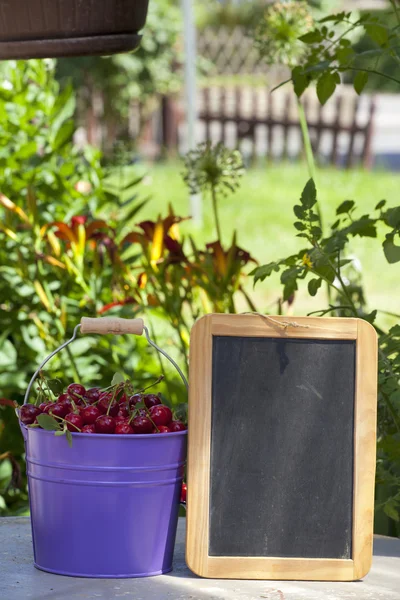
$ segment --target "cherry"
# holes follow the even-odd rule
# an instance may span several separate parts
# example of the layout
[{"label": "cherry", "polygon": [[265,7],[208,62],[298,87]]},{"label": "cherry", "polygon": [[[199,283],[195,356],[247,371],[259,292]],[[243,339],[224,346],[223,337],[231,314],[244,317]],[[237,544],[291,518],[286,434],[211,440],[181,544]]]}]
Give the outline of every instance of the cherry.
[{"label": "cherry", "polygon": [[67,394],[75,401],[81,400],[80,399],[80,397],[84,396],[86,391],[85,387],[83,385],[76,383],[71,383],[67,388]]},{"label": "cherry", "polygon": [[121,410],[115,418],[116,423],[120,423],[123,422],[129,423],[129,416],[127,417],[122,414],[121,415]]},{"label": "cherry", "polygon": [[58,403],[53,404],[48,408],[47,412],[52,415],[56,417],[60,417],[64,418],[69,412],[70,414],[70,408],[66,403],[62,403],[56,402]]},{"label": "cherry", "polygon": [[187,503],[186,502],[187,492],[187,485],[184,481],[182,484],[181,495],[181,502]]},{"label": "cherry", "polygon": [[91,405],[88,406],[85,407],[84,406],[80,412],[81,416],[84,424],[93,424],[96,420],[101,414],[100,410],[95,406]]},{"label": "cherry", "polygon": [[92,404],[98,400],[99,400],[101,393],[100,388],[91,388],[85,391],[85,398],[89,404]]},{"label": "cherry", "polygon": [[20,419],[22,423],[26,425],[33,424],[35,421],[37,416],[42,412],[39,407],[31,404],[26,404],[21,407],[20,412]]},{"label": "cherry", "polygon": [[135,434],[144,434],[151,433],[153,429],[153,425],[151,421],[145,416],[138,416],[133,419],[131,425]]},{"label": "cherry", "polygon": [[134,432],[133,428],[127,423],[121,422],[117,424],[115,428],[115,434],[133,434]]},{"label": "cherry", "polygon": [[44,402],[39,405],[39,408],[41,412],[47,412],[50,407],[54,405],[53,404],[52,402]]},{"label": "cherry", "polygon": [[115,430],[116,424],[115,420],[113,417],[106,415],[101,415],[96,419],[95,424],[96,433],[113,434]]},{"label": "cherry", "polygon": [[171,431],[169,427],[162,425],[160,426],[158,426],[158,430],[156,429],[154,429],[153,433],[169,433]]},{"label": "cherry", "polygon": [[187,429],[186,425],[180,421],[172,421],[169,426],[171,432],[175,432],[184,431]]},{"label": "cherry", "polygon": [[135,405],[143,400],[143,398],[142,394],[135,394],[130,397],[128,403],[129,401],[129,406],[132,410],[135,406]]},{"label": "cherry", "polygon": [[67,423],[67,429],[72,432],[76,432],[81,430],[83,426],[83,422],[82,417],[78,414],[72,413],[70,413],[66,415],[65,420]]},{"label": "cherry", "polygon": [[97,407],[102,414],[108,414],[113,417],[116,417],[120,409],[119,403],[112,399],[114,395],[108,394],[101,398],[97,405]]},{"label": "cherry", "polygon": [[93,424],[86,424],[88,425],[84,425],[84,426],[82,429],[82,433],[96,433],[95,425]]},{"label": "cherry", "polygon": [[172,411],[166,406],[161,404],[154,406],[150,409],[150,414],[151,418],[155,425],[159,426],[160,425],[167,425],[171,422],[172,418]]},{"label": "cherry", "polygon": [[157,395],[153,394],[146,394],[144,397],[144,402],[147,408],[149,409],[154,406],[162,404],[161,400]]},{"label": "cherry", "polygon": [[119,410],[118,415],[125,417],[128,417],[130,413],[129,414],[128,406],[125,404],[119,405]]},{"label": "cherry", "polygon": [[128,400],[128,398],[124,391],[118,398],[118,402],[121,404],[126,403]]},{"label": "cherry", "polygon": [[71,403],[71,397],[66,393],[62,393],[58,398],[57,402],[67,402]]}]

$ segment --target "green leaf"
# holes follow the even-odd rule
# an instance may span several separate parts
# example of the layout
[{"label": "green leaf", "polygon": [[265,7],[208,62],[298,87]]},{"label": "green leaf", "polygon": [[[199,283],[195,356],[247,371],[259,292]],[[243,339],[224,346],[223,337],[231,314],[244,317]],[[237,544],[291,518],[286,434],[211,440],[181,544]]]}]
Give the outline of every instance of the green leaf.
[{"label": "green leaf", "polygon": [[322,235],[322,231],[320,227],[314,226],[311,229],[311,234],[315,240],[320,239],[320,238]]},{"label": "green leaf", "polygon": [[71,432],[67,429],[65,432],[66,438],[69,446],[72,447],[72,436]]},{"label": "green leaf", "polygon": [[294,227],[299,231],[305,231],[307,227],[306,226],[305,224],[299,221],[298,221],[294,223]]},{"label": "green leaf", "polygon": [[313,279],[308,282],[308,289],[309,293],[311,296],[315,296],[319,288],[321,287],[322,283],[322,279],[320,278],[316,279]]},{"label": "green leaf", "polygon": [[370,219],[366,214],[359,219],[351,224],[346,230],[354,236],[360,235],[358,236],[362,237],[371,237],[375,238],[377,236],[375,220]]},{"label": "green leaf", "polygon": [[125,382],[125,377],[120,373],[118,372],[114,374],[114,375],[111,382],[111,386],[117,385]]},{"label": "green leaf", "polygon": [[388,234],[384,242],[383,241],[383,246],[384,254],[388,263],[392,264],[396,263],[400,261],[400,246],[395,245],[393,239],[394,241],[394,234]]},{"label": "green leaf", "polygon": [[300,200],[304,208],[309,209],[316,204],[317,200],[317,194],[315,184],[313,179],[310,179],[305,186],[302,193]]},{"label": "green leaf", "polygon": [[375,210],[379,210],[385,206],[386,204],[386,200],[382,199],[384,200],[382,200],[376,205]]},{"label": "green leaf", "polygon": [[59,151],[62,147],[72,140],[72,137],[75,130],[75,126],[74,121],[70,120],[63,123],[57,132],[52,145],[52,149],[55,151]]},{"label": "green leaf", "polygon": [[44,430],[49,431],[55,431],[60,429],[60,424],[57,422],[55,418],[48,414],[41,414],[37,416],[37,421],[41,428],[42,427]]},{"label": "green leaf", "polygon": [[307,33],[299,37],[298,39],[306,44],[312,44],[321,42],[323,39],[323,37],[321,33],[318,29],[314,29],[314,30]]},{"label": "green leaf", "polygon": [[336,215],[338,215],[342,214],[349,213],[354,209],[355,203],[353,200],[347,200],[342,203],[339,206],[336,211]]},{"label": "green leaf", "polygon": [[368,81],[368,77],[369,77],[367,72],[359,71],[356,75],[354,79],[353,85],[356,92],[360,95]]},{"label": "green leaf", "polygon": [[389,226],[395,228],[399,228],[400,226],[400,207],[395,207],[397,208],[392,208],[387,210],[384,215],[384,222]]},{"label": "green leaf", "polygon": [[293,208],[296,218],[297,217],[300,219],[305,219],[306,217],[306,212],[303,206],[299,205],[295,205]]},{"label": "green leaf", "polygon": [[388,31],[386,27],[380,24],[376,23],[377,24],[368,24],[364,25],[365,31],[371,38],[374,41],[379,45],[382,46],[386,45],[388,41]]},{"label": "green leaf", "polygon": [[371,324],[373,324],[376,318],[377,314],[377,310],[373,310],[372,312],[367,315],[364,315],[364,320],[365,320]]},{"label": "green leaf", "polygon": [[341,47],[337,48],[336,53],[336,58],[339,63],[340,67],[344,67],[344,70],[348,64],[355,54],[354,50],[350,47],[344,46],[345,47]]},{"label": "green leaf", "polygon": [[310,78],[302,72],[294,72],[297,70],[293,68],[292,75],[292,79],[294,91],[297,97],[300,98],[303,93],[308,87],[310,82]]},{"label": "green leaf", "polygon": [[299,275],[299,270],[297,266],[291,267],[282,272],[281,278],[281,282],[284,286],[283,300],[287,301],[298,288],[297,283],[297,279]]},{"label": "green leaf", "polygon": [[249,274],[254,276],[254,285],[258,281],[264,281],[268,277],[274,272],[278,272],[280,269],[280,263],[276,262],[271,262],[271,263],[256,268]]},{"label": "green leaf", "polygon": [[46,381],[48,387],[55,396],[58,396],[63,393],[63,386],[62,382],[58,379],[51,379]]},{"label": "green leaf", "polygon": [[384,505],[383,509],[386,515],[390,518],[397,522],[399,522],[400,518],[398,508],[398,503],[394,500],[392,499]]},{"label": "green leaf", "polygon": [[342,21],[346,18],[346,14],[345,12],[341,12],[336,14],[330,15],[319,20],[319,23],[324,23],[328,22],[333,21],[336,23],[338,23]]},{"label": "green leaf", "polygon": [[325,104],[327,100],[331,97],[334,92],[336,88],[337,82],[337,78],[334,74],[330,72],[325,73],[319,77],[317,84],[317,95],[319,100],[321,104]]}]

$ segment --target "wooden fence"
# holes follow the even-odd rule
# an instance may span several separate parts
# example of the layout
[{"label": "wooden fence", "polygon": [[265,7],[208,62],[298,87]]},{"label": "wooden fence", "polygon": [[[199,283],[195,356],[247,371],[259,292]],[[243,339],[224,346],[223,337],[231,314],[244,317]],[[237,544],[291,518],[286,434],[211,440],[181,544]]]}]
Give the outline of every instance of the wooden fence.
[{"label": "wooden fence", "polygon": [[[265,155],[269,158],[297,158],[303,151],[297,101],[292,93],[274,95],[265,90],[236,88],[229,90],[222,88],[206,88],[200,91],[200,101],[199,122],[203,124],[201,137],[206,140],[221,141],[230,146],[238,147],[250,158]],[[313,150],[321,162],[350,167],[359,162],[369,169],[372,163],[371,146],[375,108],[375,101],[373,97],[363,97],[363,107],[358,96],[346,95],[338,95],[324,107],[306,96],[302,103],[307,118]]]}]

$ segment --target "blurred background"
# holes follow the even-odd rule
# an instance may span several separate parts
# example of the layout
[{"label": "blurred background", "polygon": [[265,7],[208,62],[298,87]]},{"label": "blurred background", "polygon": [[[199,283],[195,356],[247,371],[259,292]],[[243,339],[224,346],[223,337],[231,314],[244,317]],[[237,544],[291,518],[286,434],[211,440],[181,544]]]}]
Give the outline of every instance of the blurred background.
[{"label": "blurred background", "polygon": [[[399,536],[400,478],[400,413],[398,308],[395,237],[400,227],[399,213],[373,213],[383,198],[396,210],[400,185],[400,61],[396,39],[400,22],[396,3],[383,0],[313,0],[301,2],[257,0],[210,0],[198,1],[151,0],[141,47],[135,53],[110,56],[1,62],[0,71],[0,431],[0,514],[26,514],[27,504],[23,443],[14,411],[14,402],[21,403],[30,377],[42,359],[69,337],[82,316],[145,317],[153,338],[187,370],[190,329],[195,319],[208,312],[258,312],[274,314],[327,314],[365,318],[376,325],[385,359],[380,366],[380,434],[376,531]],[[162,373],[167,377],[160,390],[175,407],[187,401],[180,380],[142,339],[83,336],[46,366],[49,375],[66,383],[77,380],[88,386],[108,385],[116,371],[130,377],[139,388]],[[341,69],[339,79],[320,101],[331,81],[310,80],[299,100],[291,83],[270,91],[291,77],[307,42],[298,41],[329,15],[345,11],[352,15],[325,22],[338,27],[339,46],[368,58],[368,81],[357,80],[357,70]],[[328,238],[346,220],[346,244],[333,279],[315,268],[306,250],[293,225],[293,210],[309,177],[315,178],[321,234]],[[312,271],[320,277],[315,287],[300,283]],[[335,301],[337,274],[345,302]],[[255,278],[266,280],[254,286],[254,269],[266,266]],[[346,28],[348,18],[365,25]]]}]

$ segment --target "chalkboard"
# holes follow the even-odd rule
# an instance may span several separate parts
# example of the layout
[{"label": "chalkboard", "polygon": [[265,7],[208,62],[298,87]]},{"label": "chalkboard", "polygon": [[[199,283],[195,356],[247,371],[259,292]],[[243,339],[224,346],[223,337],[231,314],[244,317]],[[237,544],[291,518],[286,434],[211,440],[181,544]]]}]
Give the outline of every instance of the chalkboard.
[{"label": "chalkboard", "polygon": [[351,558],[353,483],[353,439],[355,372],[355,341],[287,340],[275,338],[222,337],[217,335],[213,340],[210,512],[209,555],[329,558]]},{"label": "chalkboard", "polygon": [[372,524],[375,457],[376,380],[376,334],[371,326],[359,319],[336,319],[265,317],[253,315],[209,315],[196,323],[191,339],[190,360],[187,556],[189,567],[202,576],[277,579],[357,579],[368,571],[372,554]]}]

